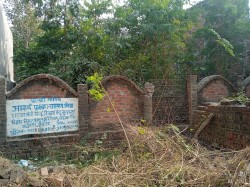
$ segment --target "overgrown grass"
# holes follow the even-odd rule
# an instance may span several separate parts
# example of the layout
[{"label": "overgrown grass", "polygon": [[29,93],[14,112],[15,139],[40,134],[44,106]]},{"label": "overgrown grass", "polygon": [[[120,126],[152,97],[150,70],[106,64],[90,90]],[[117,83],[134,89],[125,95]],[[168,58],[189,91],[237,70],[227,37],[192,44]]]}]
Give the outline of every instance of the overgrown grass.
[{"label": "overgrown grass", "polygon": [[84,168],[78,169],[72,168],[68,168],[65,172],[72,186],[92,187],[97,186],[107,186],[111,187],[120,186],[153,186],[157,187],[166,186],[224,186],[234,186],[232,187],[242,186],[250,182],[250,148],[241,151],[225,152],[208,150],[197,143],[191,143],[188,139],[181,135],[177,127],[171,125],[163,129],[157,128],[136,127],[129,124],[126,128],[131,144],[131,150],[134,158],[131,158],[130,153],[125,147],[121,147],[120,153],[109,157],[104,157]]}]

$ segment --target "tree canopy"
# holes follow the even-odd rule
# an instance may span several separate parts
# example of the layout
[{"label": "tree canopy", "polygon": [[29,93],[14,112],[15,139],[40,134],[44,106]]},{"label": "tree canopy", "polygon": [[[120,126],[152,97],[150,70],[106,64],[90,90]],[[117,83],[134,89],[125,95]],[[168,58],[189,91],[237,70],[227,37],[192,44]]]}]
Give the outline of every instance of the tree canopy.
[{"label": "tree canopy", "polygon": [[247,62],[246,43],[249,36],[249,17],[247,0],[206,0],[187,10],[183,10],[183,6],[189,0],[127,0],[122,6],[110,0],[91,0],[87,1],[69,0],[7,0],[5,6],[12,28],[14,39],[14,57],[16,80],[18,81],[37,73],[50,73],[58,76],[73,86],[86,80],[85,76],[98,72],[104,75],[115,74],[125,75],[140,84],[151,79],[157,79],[173,77],[182,77],[189,73],[196,73],[200,75],[219,74],[228,75],[233,68],[240,64],[245,67]]}]

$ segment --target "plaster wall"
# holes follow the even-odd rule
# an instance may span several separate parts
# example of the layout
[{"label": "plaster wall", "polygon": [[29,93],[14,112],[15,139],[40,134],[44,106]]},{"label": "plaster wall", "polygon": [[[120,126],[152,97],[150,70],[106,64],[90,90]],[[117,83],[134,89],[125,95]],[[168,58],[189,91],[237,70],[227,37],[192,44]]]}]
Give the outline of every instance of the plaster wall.
[{"label": "plaster wall", "polygon": [[7,21],[7,18],[3,9],[2,5],[0,3],[0,76],[2,76],[11,81],[14,82],[14,78],[13,59],[12,61],[13,55],[13,39],[12,34]]}]

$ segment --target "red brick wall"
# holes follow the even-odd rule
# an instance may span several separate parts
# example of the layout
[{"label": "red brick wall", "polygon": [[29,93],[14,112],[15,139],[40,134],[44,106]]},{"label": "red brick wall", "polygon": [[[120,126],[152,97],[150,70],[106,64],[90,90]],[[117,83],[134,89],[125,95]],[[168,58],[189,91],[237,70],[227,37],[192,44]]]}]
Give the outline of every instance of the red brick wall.
[{"label": "red brick wall", "polygon": [[[113,103],[118,114],[122,121],[127,121],[139,119],[143,118],[143,91],[138,88],[134,83],[123,77],[118,76],[111,79],[104,80],[103,85]],[[103,101],[98,102],[94,102],[96,101],[91,100],[90,111],[90,117],[91,125],[94,126],[109,124],[116,123],[120,123],[111,104],[107,96],[105,96]]]},{"label": "red brick wall", "polygon": [[24,99],[35,98],[48,97],[46,98],[53,97],[63,98],[68,97],[77,97],[77,93],[65,83],[59,79],[55,77],[50,75],[40,74],[41,75],[36,75],[24,80],[24,81],[17,85],[11,92],[7,94],[8,99]]},{"label": "red brick wall", "polygon": [[246,147],[250,145],[250,108],[241,106],[226,106],[220,105],[216,106],[199,107],[194,113],[194,117],[193,128],[195,132],[206,117],[210,113],[216,114],[211,123],[206,126],[199,136],[199,140],[200,140],[210,145],[217,147],[222,147],[232,149],[241,149]]},{"label": "red brick wall", "polygon": [[[56,77],[44,74],[39,74],[26,79],[19,84],[9,92],[5,94],[5,79],[0,79],[0,94],[0,118],[6,119],[6,95],[8,100],[47,97],[52,97],[67,98],[78,97],[79,131],[75,132],[64,132],[47,135],[25,135],[20,138],[8,138],[8,142],[6,142],[6,120],[1,120],[0,123],[4,128],[0,128],[0,150],[3,154],[8,156],[11,154],[13,158],[19,157],[26,158],[33,156],[45,154],[45,149],[48,145],[55,146],[56,148],[68,146],[73,143],[78,143],[83,140],[93,145],[98,140],[100,140],[105,133],[106,137],[103,144],[109,146],[118,145],[124,138],[124,134],[120,127],[118,119],[107,96],[100,102],[96,102],[88,98],[87,85],[78,85],[78,93],[70,87],[63,81]],[[144,110],[144,101],[146,102],[145,106],[152,106],[145,99],[145,92],[128,79],[120,76],[112,76],[104,79],[102,83],[109,95],[117,111],[119,116],[124,122],[143,118],[144,112],[149,110]],[[8,144],[9,148],[5,149]]]},{"label": "red brick wall", "polygon": [[203,88],[200,94],[203,100],[209,102],[216,102],[220,101],[223,97],[227,97],[229,96],[229,92],[228,88],[223,81],[219,80],[215,80],[211,82],[210,82],[207,86]]},{"label": "red brick wall", "polygon": [[[66,132],[36,135],[23,135],[25,136],[14,138],[16,137],[8,138],[6,136],[6,120],[0,125],[5,128],[0,128],[0,150],[3,155],[9,158],[16,159],[33,157],[49,155],[51,150],[56,150],[62,148],[68,147],[74,143],[80,142],[82,132]],[[48,97],[46,98],[53,97],[63,98],[68,97],[76,97],[78,96],[77,92],[67,85],[65,82],[58,78],[51,75],[45,74],[38,74],[40,75],[35,75],[26,79],[19,84],[9,92],[5,93],[6,84],[4,80],[0,81],[1,92],[2,96],[0,100],[0,108],[2,103],[5,103],[0,110],[0,119],[2,118],[6,119],[6,96],[7,100],[35,98]],[[85,128],[85,123],[81,121],[81,115],[83,114],[79,113],[79,129],[81,130]],[[88,98],[87,89],[84,92]],[[79,99],[86,96],[83,93]]]},{"label": "red brick wall", "polygon": [[55,86],[57,85],[50,84],[52,85],[47,85],[45,81],[41,81],[39,82],[34,82],[30,83],[27,85],[25,87],[19,94],[20,94],[20,99],[37,98],[44,97],[48,98],[49,97],[53,97],[64,98],[66,90],[60,89],[62,88]]},{"label": "red brick wall", "polygon": [[198,88],[198,101],[199,103],[210,102],[219,102],[223,97],[227,97],[231,95],[232,93],[236,92],[236,88],[226,79],[222,76],[217,75],[214,75],[206,77],[199,82],[197,86]]}]

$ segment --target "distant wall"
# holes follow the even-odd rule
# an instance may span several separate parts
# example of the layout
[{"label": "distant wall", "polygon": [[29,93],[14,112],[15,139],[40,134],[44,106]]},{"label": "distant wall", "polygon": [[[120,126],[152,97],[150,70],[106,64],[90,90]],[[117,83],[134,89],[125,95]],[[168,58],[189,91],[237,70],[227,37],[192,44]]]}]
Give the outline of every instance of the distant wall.
[{"label": "distant wall", "polygon": [[0,76],[2,76],[13,82],[14,82],[13,59],[12,61],[13,55],[13,40],[11,31],[8,24],[7,19],[4,12],[1,3],[0,5]]},{"label": "distant wall", "polygon": [[236,92],[236,88],[226,79],[222,76],[218,75],[214,75],[206,77],[199,82],[197,86],[197,90],[200,104],[202,102],[219,102],[221,99],[229,96]]},{"label": "distant wall", "polygon": [[24,158],[42,156],[49,154],[50,147],[53,146],[53,150],[70,146],[74,143],[86,142],[92,145],[98,140],[102,140],[104,146],[114,146],[121,143],[124,139],[124,134],[121,128],[119,119],[111,105],[111,101],[122,122],[138,121],[145,118],[150,123],[152,115],[152,99],[153,89],[151,84],[145,84],[145,91],[141,89],[134,83],[125,77],[119,76],[112,76],[104,78],[102,83],[108,95],[101,102],[96,102],[89,98],[87,85],[79,84],[76,91],[62,80],[54,76],[46,74],[38,74],[24,80],[9,92],[6,91],[6,79],[0,76],[0,152],[7,157],[16,158]]},{"label": "distant wall", "polygon": [[235,103],[231,105],[230,102],[225,102],[221,104],[220,101],[224,98],[231,96],[235,93],[245,91],[246,95],[250,98],[250,77],[237,84],[240,85],[237,89],[226,79],[222,76],[218,75],[214,75],[206,77],[197,83],[197,75],[189,76],[189,80],[187,85],[189,98],[189,110],[191,126],[195,133],[210,113],[213,113],[215,117],[212,120],[202,131],[199,135],[198,139],[211,146],[227,148],[232,149],[240,149],[244,148],[250,144],[250,122],[249,124],[250,109],[249,104],[245,105],[235,105]]},{"label": "distant wall", "polygon": [[161,125],[172,123],[177,124],[188,123],[188,105],[186,84],[186,80],[184,79],[174,79],[158,80],[154,79],[150,81],[155,85],[155,90],[153,96],[153,121],[158,125],[163,124]]}]

